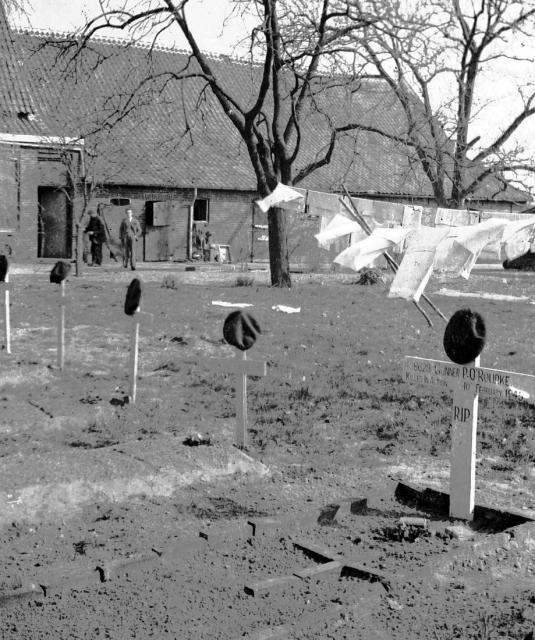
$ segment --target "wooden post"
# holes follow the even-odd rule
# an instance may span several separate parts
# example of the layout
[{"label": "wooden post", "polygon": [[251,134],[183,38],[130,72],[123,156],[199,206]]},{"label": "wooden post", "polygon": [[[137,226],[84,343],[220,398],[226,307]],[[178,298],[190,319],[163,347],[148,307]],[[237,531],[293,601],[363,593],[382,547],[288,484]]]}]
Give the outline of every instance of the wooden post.
[{"label": "wooden post", "polygon": [[139,329],[141,324],[146,324],[152,326],[153,320],[153,314],[143,312],[138,309],[131,317],[132,325],[131,324],[130,345],[129,368],[129,388],[128,397],[129,403],[136,403],[137,383],[139,356]]},{"label": "wooden post", "polygon": [[132,318],[131,334],[130,355],[129,378],[129,402],[135,403],[136,399],[137,385],[138,363],[139,337],[139,328],[140,324],[137,312]]},{"label": "wooden post", "polygon": [[241,357],[237,354],[234,359],[230,359],[210,358],[210,362],[214,369],[221,371],[233,373],[237,375],[236,388],[236,414],[235,437],[235,444],[240,448],[246,447],[247,441],[247,375],[263,376],[267,376],[267,366],[265,361],[247,360],[246,351],[241,351]]},{"label": "wooden post", "polygon": [[[468,520],[473,518],[475,494],[475,475],[478,405],[478,394],[477,387],[458,378],[453,385],[453,408],[451,432],[450,481],[450,517]],[[466,366],[475,367],[480,367],[480,357],[478,356],[475,361]]]},{"label": "wooden post", "polygon": [[5,278],[4,293],[4,309],[5,331],[5,335],[6,353],[11,354],[10,327],[10,293],[9,278],[9,274],[6,274]]},{"label": "wooden post", "polygon": [[65,280],[62,280],[59,285],[59,298],[58,321],[58,335],[57,360],[58,368],[62,371],[64,368],[65,335]]},{"label": "wooden post", "polygon": [[480,356],[472,363],[461,365],[455,363],[410,356],[406,356],[403,363],[403,381],[418,384],[429,384],[453,389],[453,402],[451,428],[450,481],[450,517],[467,520],[471,520],[473,516],[475,497],[475,478],[478,402],[480,395],[487,398],[504,398],[510,400],[517,398],[533,401],[535,397],[535,376],[526,374],[480,367]]},{"label": "wooden post", "polygon": [[[236,397],[237,409],[236,424],[235,439],[236,445],[240,448],[244,448],[246,444],[247,416],[247,382],[246,365],[244,365],[243,372],[237,376],[238,378],[236,387]],[[242,361],[245,363],[247,359],[247,352],[242,350]]]}]

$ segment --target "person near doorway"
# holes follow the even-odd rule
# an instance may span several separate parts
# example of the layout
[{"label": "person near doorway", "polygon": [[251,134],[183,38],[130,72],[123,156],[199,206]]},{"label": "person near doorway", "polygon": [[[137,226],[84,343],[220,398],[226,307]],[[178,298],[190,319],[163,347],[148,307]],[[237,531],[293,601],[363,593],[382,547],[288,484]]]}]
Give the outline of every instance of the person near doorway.
[{"label": "person near doorway", "polygon": [[102,221],[95,211],[89,211],[90,218],[84,232],[89,236],[91,254],[92,266],[100,266],[102,263],[102,245],[105,240],[105,229]]},{"label": "person near doorway", "polygon": [[206,261],[210,261],[211,234],[210,230],[206,230],[205,234],[202,240],[203,260]]},{"label": "person near doorway", "polygon": [[133,212],[131,208],[128,208],[120,226],[119,233],[122,247],[123,259],[123,264],[124,268],[128,268],[128,263],[130,263],[131,269],[135,270],[136,266],[135,245],[141,232],[141,229],[138,221],[133,216]]}]

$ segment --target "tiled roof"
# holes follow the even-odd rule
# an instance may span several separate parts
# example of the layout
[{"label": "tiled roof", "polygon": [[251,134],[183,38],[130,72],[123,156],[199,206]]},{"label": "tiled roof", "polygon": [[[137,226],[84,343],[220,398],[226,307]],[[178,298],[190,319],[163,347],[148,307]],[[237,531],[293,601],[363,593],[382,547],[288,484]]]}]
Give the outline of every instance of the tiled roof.
[{"label": "tiled roof", "polygon": [[[110,41],[94,41],[78,62],[75,73],[63,74],[66,58],[56,44],[62,37],[18,32],[17,43],[25,57],[24,77],[39,105],[43,119],[51,130],[62,129],[62,134],[69,137],[85,137],[88,148],[95,147],[98,167],[90,169],[106,183],[151,186],[173,186],[256,191],[256,180],[243,142],[211,93],[199,78],[172,80],[171,73],[179,73],[189,62],[188,54],[177,50],[155,49],[149,53],[147,48]],[[352,193],[433,197],[430,186],[423,174],[411,166],[402,147],[380,135],[364,131],[352,131],[341,139],[329,165],[317,170],[297,186],[326,191],[341,189],[344,184]],[[302,132],[301,152],[295,164],[295,173],[322,152],[329,139],[328,118],[340,125],[355,121],[393,133],[403,131],[405,119],[402,109],[385,83],[377,79],[363,79],[359,87],[330,79],[330,87],[316,96],[317,109],[311,109]],[[254,95],[252,87],[258,84],[258,70],[249,64],[214,56],[211,60],[216,76],[241,105],[248,105]],[[156,78],[151,88],[147,87],[141,92],[137,107],[116,123],[116,108],[126,106],[133,87],[137,87],[149,74]],[[90,133],[101,126],[115,123],[104,136]],[[191,62],[189,69],[196,69],[195,62]]]},{"label": "tiled roof", "polygon": [[16,46],[13,35],[8,25],[4,4],[2,0],[0,0],[0,133],[5,133],[31,135],[41,135],[50,133],[36,112],[30,88],[27,84],[25,75],[22,68],[23,62]]}]

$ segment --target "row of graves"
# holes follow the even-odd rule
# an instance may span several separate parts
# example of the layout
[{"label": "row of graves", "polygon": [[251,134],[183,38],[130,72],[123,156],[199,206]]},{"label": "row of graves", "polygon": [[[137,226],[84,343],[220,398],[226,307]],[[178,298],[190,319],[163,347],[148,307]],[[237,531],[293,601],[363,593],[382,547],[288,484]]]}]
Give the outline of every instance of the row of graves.
[{"label": "row of graves", "polygon": [[[486,334],[485,322],[480,314],[469,309],[460,309],[448,320],[428,298],[424,297],[431,307],[447,323],[443,339],[443,347],[450,362],[407,356],[403,364],[403,380],[416,385],[425,384],[446,386],[452,391],[450,483],[449,513],[452,518],[472,520],[474,512],[476,442],[477,435],[478,401],[480,395],[508,398],[521,398],[531,403],[535,395],[535,376],[481,367],[480,358],[485,344]],[[262,329],[251,314],[242,310],[231,312],[223,323],[223,338],[236,349],[236,357],[229,359],[211,358],[215,370],[236,375],[236,416],[235,445],[245,449],[247,442],[247,376],[267,376],[267,363],[248,358],[247,353],[254,345]],[[128,286],[124,306],[124,313],[131,318],[128,402],[136,403],[140,326],[152,324],[152,314],[141,311],[142,295],[142,282],[135,277]],[[50,282],[58,286],[57,351],[57,364],[59,371],[64,369],[65,333],[66,282],[71,266],[68,262],[58,261],[51,271]],[[10,281],[8,259],[0,255],[0,279],[4,293],[4,313],[5,343],[7,354],[11,352],[9,307]],[[379,248],[396,274],[401,268],[381,244]],[[354,207],[352,212],[364,231],[371,235],[372,231]],[[413,302],[431,325],[429,316],[413,297]]]}]

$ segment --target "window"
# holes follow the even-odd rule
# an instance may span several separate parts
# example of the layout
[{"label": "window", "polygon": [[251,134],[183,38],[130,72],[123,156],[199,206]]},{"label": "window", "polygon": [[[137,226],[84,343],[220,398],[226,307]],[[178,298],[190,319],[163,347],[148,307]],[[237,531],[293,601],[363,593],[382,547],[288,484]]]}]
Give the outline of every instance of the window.
[{"label": "window", "polygon": [[207,199],[196,199],[194,205],[193,218],[193,222],[199,222],[208,223],[209,219],[209,208]]},{"label": "window", "polygon": [[126,206],[130,205],[130,199],[128,198],[122,198],[118,197],[116,198],[110,198],[110,203],[114,206]]}]

